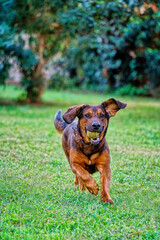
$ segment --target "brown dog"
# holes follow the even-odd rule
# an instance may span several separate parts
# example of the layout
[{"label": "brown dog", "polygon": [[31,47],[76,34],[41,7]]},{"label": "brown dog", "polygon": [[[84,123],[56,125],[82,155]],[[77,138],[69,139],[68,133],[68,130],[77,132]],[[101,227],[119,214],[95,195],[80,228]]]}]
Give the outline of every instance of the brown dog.
[{"label": "brown dog", "polygon": [[[95,180],[90,175],[97,171],[101,172],[100,173],[101,189],[101,197],[103,202],[107,202],[114,203],[109,194],[110,172],[110,158],[109,149],[105,137],[109,122],[110,117],[114,117],[118,110],[125,108],[127,104],[123,103],[112,98],[99,105],[94,106],[90,105],[82,105],[70,107],[62,116],[62,112],[60,109],[56,114],[54,123],[56,129],[59,133],[63,132],[62,143],[63,148],[72,170],[75,175],[75,185],[79,185],[79,188],[83,190],[88,189],[88,191],[96,195],[98,194],[99,187]],[[73,120],[78,116],[78,122]]]}]

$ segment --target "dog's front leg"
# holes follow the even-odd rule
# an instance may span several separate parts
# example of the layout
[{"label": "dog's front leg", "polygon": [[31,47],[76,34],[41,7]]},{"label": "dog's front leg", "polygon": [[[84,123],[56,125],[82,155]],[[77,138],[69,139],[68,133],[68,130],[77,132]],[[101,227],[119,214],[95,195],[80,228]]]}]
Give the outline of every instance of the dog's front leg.
[{"label": "dog's front leg", "polygon": [[91,177],[87,170],[86,170],[78,163],[72,163],[71,167],[73,172],[76,174],[76,178],[78,185],[79,183],[80,190],[82,186],[82,190],[83,189],[87,188],[89,192],[91,192],[93,194],[97,195],[98,193],[99,187],[97,183],[95,181],[93,177]]},{"label": "dog's front leg", "polygon": [[114,203],[109,194],[109,190],[110,178],[110,174],[111,176],[110,171],[111,173],[109,164],[110,163],[103,165],[97,165],[97,168],[100,173],[101,189],[101,198],[103,202],[108,202],[112,204]]}]

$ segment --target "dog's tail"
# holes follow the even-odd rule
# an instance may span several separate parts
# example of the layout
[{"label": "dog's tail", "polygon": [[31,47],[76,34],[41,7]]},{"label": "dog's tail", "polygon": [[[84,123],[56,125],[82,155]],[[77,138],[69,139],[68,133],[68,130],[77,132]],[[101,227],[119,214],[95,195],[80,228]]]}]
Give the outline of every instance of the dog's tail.
[{"label": "dog's tail", "polygon": [[56,129],[58,133],[62,134],[63,131],[67,125],[67,124],[62,118],[62,110],[61,109],[59,110],[58,111],[55,116],[54,123]]}]

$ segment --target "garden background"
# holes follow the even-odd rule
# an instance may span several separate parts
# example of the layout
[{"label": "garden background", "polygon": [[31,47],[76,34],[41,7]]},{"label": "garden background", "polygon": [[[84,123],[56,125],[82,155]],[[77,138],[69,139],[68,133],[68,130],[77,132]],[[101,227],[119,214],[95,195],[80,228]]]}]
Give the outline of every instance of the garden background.
[{"label": "garden background", "polygon": [[[77,1],[67,0],[0,0],[0,167],[0,239],[65,239],[159,239],[159,187],[160,105],[160,1],[84,0]],[[127,108],[118,112],[115,118],[111,119],[109,129],[106,136],[111,151],[111,196],[115,203],[114,205],[105,204],[100,202],[100,195],[94,196],[87,192],[81,192],[73,186],[74,176],[64,155],[61,144],[61,136],[56,133],[53,124],[54,115],[59,108],[65,111],[71,106],[85,103],[92,104],[98,104],[112,97],[127,103]],[[94,177],[100,185],[99,174],[95,173]]]}]

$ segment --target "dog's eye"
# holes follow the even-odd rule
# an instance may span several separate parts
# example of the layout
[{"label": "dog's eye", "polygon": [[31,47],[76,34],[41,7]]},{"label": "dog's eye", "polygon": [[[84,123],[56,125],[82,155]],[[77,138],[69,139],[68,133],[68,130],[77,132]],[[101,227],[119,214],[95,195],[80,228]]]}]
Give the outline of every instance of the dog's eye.
[{"label": "dog's eye", "polygon": [[89,114],[85,114],[85,117],[88,118],[91,116]]},{"label": "dog's eye", "polygon": [[100,118],[104,118],[104,114],[101,113],[100,116]]}]

